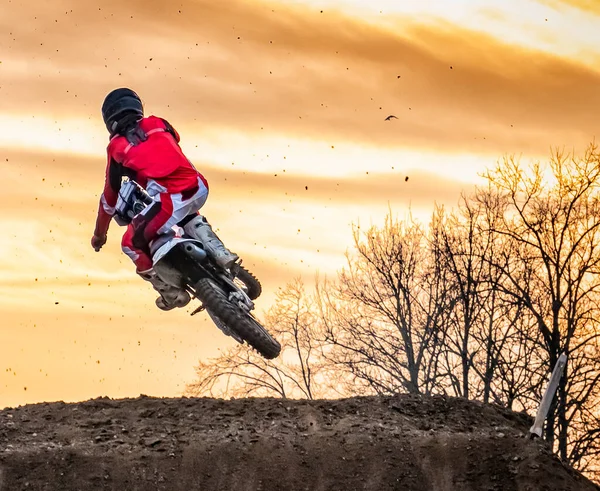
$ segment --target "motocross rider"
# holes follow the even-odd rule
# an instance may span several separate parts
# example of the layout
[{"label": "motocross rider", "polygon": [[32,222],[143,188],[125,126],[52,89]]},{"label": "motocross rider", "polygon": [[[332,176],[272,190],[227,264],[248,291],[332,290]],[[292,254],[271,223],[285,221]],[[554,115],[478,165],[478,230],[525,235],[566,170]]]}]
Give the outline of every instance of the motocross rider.
[{"label": "motocross rider", "polygon": [[165,119],[154,116],[144,117],[142,100],[134,91],[128,88],[117,88],[107,95],[102,106],[102,116],[111,138],[107,148],[107,163],[104,189],[101,195],[95,229],[91,242],[93,248],[98,252],[107,241],[107,232],[117,204],[122,178],[126,176],[140,184],[155,201],[132,219],[122,238],[122,250],[135,264],[137,274],[149,282],[160,295],[156,300],[157,307],[165,311],[187,305],[190,300],[189,292],[163,282],[154,271],[150,251],[150,243],[160,235],[166,233],[187,217],[193,227],[196,237],[202,241],[207,252],[221,267],[230,268],[239,257],[226,249],[207,221],[198,211],[205,203],[209,192],[207,180],[194,167],[179,147],[180,135]]}]

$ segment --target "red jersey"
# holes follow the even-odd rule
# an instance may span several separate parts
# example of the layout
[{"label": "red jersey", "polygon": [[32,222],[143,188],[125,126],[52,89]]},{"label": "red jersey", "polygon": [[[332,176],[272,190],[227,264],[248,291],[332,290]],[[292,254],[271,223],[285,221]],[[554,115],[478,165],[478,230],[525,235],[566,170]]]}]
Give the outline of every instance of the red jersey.
[{"label": "red jersey", "polygon": [[118,134],[111,139],[107,149],[107,163],[105,184],[99,205],[95,236],[104,236],[109,228],[110,220],[114,214],[123,175],[127,176],[139,183],[144,188],[151,186],[169,194],[179,193],[197,186],[198,176],[208,186],[207,182],[183,153],[179,145],[180,137],[176,130],[164,119],[153,116],[141,119],[138,125],[140,131],[135,135],[143,137],[132,143],[126,136]]}]

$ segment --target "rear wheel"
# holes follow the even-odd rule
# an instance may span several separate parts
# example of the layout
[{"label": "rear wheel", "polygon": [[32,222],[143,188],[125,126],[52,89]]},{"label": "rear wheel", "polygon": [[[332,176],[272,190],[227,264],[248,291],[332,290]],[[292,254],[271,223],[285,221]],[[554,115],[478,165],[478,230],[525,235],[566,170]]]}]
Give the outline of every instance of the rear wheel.
[{"label": "rear wheel", "polygon": [[255,318],[247,311],[231,302],[226,294],[215,281],[209,278],[203,278],[195,284],[196,295],[202,302],[206,310],[210,312],[211,316],[215,316],[227,326],[232,331],[254,348],[266,359],[272,359],[277,357],[281,350],[281,346]]},{"label": "rear wheel", "polygon": [[259,297],[262,292],[262,287],[259,281],[251,272],[246,269],[241,265],[237,265],[238,270],[235,278],[239,280],[243,283],[247,290],[247,294],[250,299],[253,300]]}]

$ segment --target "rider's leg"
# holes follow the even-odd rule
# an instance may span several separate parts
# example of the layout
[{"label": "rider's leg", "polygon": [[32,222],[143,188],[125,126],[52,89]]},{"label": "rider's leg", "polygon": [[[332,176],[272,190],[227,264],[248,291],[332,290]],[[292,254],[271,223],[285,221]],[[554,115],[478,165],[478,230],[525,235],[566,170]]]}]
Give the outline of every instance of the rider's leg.
[{"label": "rider's leg", "polygon": [[228,250],[213,230],[211,226],[205,217],[198,212],[195,217],[188,221],[184,226],[186,233],[202,242],[205,250],[214,260],[219,266],[228,269],[240,258],[237,255]]},{"label": "rider's leg", "polygon": [[149,208],[155,207],[150,214],[136,216],[129,225],[122,239],[122,249],[125,254],[130,257],[136,266],[136,271],[139,276],[150,283],[153,287],[161,295],[156,300],[156,305],[162,310],[170,310],[176,307],[183,307],[189,303],[190,297],[187,291],[168,284],[161,280],[154,271],[149,249],[149,242],[146,238],[144,232],[147,228],[153,216],[158,216],[157,209],[160,209],[160,203],[156,203]]}]

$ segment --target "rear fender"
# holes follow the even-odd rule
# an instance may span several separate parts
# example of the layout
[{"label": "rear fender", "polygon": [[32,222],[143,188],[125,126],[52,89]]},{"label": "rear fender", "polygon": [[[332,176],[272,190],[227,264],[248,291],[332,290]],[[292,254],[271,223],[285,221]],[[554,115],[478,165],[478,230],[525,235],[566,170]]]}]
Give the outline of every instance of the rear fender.
[{"label": "rear fender", "polygon": [[160,245],[153,253],[153,262],[155,265],[159,262],[177,245],[181,244],[185,251],[197,261],[202,262],[206,259],[207,253],[202,248],[201,242],[195,239],[181,238],[176,237]]}]

